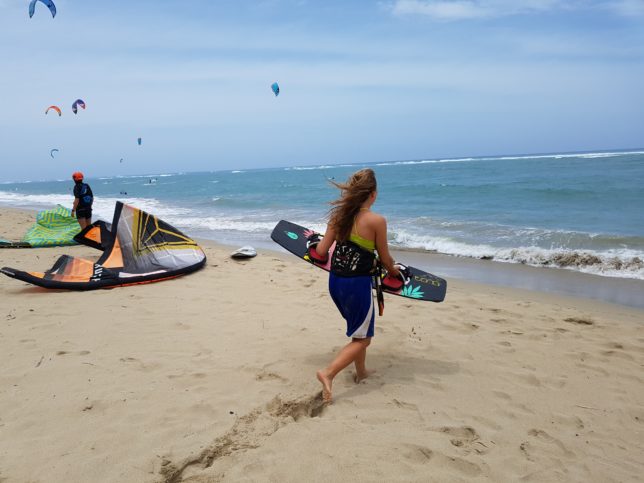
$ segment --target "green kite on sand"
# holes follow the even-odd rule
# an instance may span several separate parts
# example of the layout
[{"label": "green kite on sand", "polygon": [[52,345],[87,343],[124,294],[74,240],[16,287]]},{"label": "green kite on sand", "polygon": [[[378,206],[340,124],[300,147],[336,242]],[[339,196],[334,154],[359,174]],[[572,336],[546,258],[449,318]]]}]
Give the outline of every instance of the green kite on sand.
[{"label": "green kite on sand", "polygon": [[4,240],[0,240],[0,248],[31,248],[61,246],[74,245],[78,243],[72,238],[80,232],[80,227],[76,219],[71,216],[71,209],[58,205],[55,209],[39,211],[35,223],[26,233],[21,242],[11,242]]}]

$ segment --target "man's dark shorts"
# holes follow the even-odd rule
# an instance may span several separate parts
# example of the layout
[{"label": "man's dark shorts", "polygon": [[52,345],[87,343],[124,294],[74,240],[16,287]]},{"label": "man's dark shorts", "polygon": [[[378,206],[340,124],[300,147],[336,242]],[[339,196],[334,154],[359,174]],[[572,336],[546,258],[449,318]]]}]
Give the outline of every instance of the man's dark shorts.
[{"label": "man's dark shorts", "polygon": [[84,218],[91,219],[92,215],[92,209],[90,208],[82,208],[76,210],[76,219],[80,219]]}]

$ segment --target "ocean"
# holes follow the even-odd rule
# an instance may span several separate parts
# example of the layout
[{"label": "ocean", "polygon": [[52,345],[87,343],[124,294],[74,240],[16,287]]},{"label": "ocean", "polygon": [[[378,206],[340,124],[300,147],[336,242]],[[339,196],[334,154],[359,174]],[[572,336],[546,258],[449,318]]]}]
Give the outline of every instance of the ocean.
[{"label": "ocean", "polygon": [[[437,159],[190,173],[167,173],[93,178],[86,170],[87,180],[95,194],[95,216],[111,221],[115,201],[121,200],[156,215],[190,235],[234,245],[247,244],[275,248],[268,235],[281,218],[320,230],[324,229],[329,204],[339,193],[327,180],[345,180],[352,171],[365,167],[375,169],[379,185],[379,196],[373,209],[387,217],[391,245],[403,249],[438,252],[449,255],[586,272],[604,276],[644,280],[644,150],[628,151]],[[0,184],[0,205],[34,209],[44,209],[59,204],[71,207],[73,182],[65,179],[52,181],[8,182]]]}]

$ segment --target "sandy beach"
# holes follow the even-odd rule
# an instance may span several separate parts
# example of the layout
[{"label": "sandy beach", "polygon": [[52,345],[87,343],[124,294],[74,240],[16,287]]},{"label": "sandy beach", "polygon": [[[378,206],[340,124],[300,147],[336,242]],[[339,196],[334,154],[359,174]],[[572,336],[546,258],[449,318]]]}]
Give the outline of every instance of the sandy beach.
[{"label": "sandy beach", "polygon": [[[204,270],[178,279],[141,286],[86,292],[47,291],[0,275],[0,482],[83,482],[350,481],[641,482],[644,468],[644,310],[606,303],[449,279],[447,301],[436,305],[391,296],[387,297],[385,315],[376,319],[376,332],[366,362],[377,374],[356,385],[348,368],[334,382],[334,403],[324,407],[315,375],[346,342],[344,324],[327,292],[327,274],[288,255],[263,249],[255,259],[238,263],[229,258],[232,248],[204,241],[208,261]],[[61,254],[95,258],[100,252],[76,246],[46,249],[0,249],[0,266],[45,271]],[[34,219],[33,212],[0,209],[0,237],[17,240]]]}]

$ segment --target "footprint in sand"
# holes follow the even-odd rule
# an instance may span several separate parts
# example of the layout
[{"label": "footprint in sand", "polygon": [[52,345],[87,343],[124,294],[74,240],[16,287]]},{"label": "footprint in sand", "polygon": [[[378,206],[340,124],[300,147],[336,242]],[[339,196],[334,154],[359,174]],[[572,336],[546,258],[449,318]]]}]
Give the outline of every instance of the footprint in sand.
[{"label": "footprint in sand", "polygon": [[262,370],[255,375],[255,379],[259,381],[273,380],[277,380],[283,382],[287,382],[287,379],[273,372],[267,371]]},{"label": "footprint in sand", "polygon": [[401,454],[404,458],[413,463],[419,464],[423,464],[427,463],[431,460],[434,455],[433,451],[427,447],[413,444],[405,444],[406,450]]},{"label": "footprint in sand", "polygon": [[602,355],[612,357],[618,357],[628,361],[633,361],[634,359],[631,355],[622,351],[616,350],[605,350],[607,351],[602,351]]},{"label": "footprint in sand", "polygon": [[416,411],[418,410],[418,406],[414,404],[405,402],[394,398],[392,401],[397,407]]},{"label": "footprint in sand", "polygon": [[571,323],[579,325],[585,325],[590,326],[594,325],[594,321],[590,318],[586,317],[587,318],[579,317],[569,317],[563,320],[566,322]]},{"label": "footprint in sand", "polygon": [[175,482],[182,481],[182,475],[196,466],[203,470],[211,467],[218,460],[229,456],[240,451],[247,451],[261,446],[262,441],[270,437],[281,427],[287,424],[295,422],[305,417],[313,418],[321,415],[325,407],[321,392],[315,395],[292,400],[282,400],[278,395],[264,408],[259,408],[245,415],[238,418],[231,430],[216,439],[198,454],[187,458],[180,462],[174,464],[168,456],[161,457],[161,466],[160,473],[164,482]]},{"label": "footprint in sand", "polygon": [[460,447],[470,446],[471,444],[480,439],[479,435],[474,428],[468,426],[456,427],[450,427],[446,426],[437,429],[436,431],[446,434],[451,437],[450,442],[453,446]]},{"label": "footprint in sand", "polygon": [[554,413],[552,417],[553,421],[559,423],[564,426],[572,429],[579,430],[584,429],[585,427],[583,420],[577,416],[559,413]]},{"label": "footprint in sand", "polygon": [[455,470],[460,472],[467,476],[472,477],[478,476],[481,472],[481,468],[477,464],[473,463],[461,458],[455,457],[445,457],[447,464]]},{"label": "footprint in sand", "polygon": [[574,453],[566,448],[564,444],[559,440],[553,437],[545,431],[540,429],[531,429],[528,431],[528,435],[540,441],[548,443],[556,446],[561,452],[565,456],[570,458],[575,457]]},{"label": "footprint in sand", "polygon": [[611,342],[604,344],[610,349],[624,349],[624,348],[623,344],[616,342]]},{"label": "footprint in sand", "polygon": [[130,357],[123,357],[125,358],[120,358],[119,361],[124,363],[131,364],[135,364],[139,366],[138,368],[141,370],[147,371],[152,369],[156,364],[154,365],[149,365],[144,363],[140,360],[136,358]]},{"label": "footprint in sand", "polygon": [[532,456],[532,452],[533,454],[534,450],[530,442],[527,441],[520,443],[519,448],[521,452],[528,461],[533,462],[534,462],[534,458]]},{"label": "footprint in sand", "polygon": [[512,398],[510,395],[504,392],[500,391],[493,391],[492,393],[497,397],[504,400],[511,400]]},{"label": "footprint in sand", "polygon": [[541,386],[541,381],[539,378],[532,374],[518,374],[517,377],[521,379],[529,385],[532,386],[537,387]]},{"label": "footprint in sand", "polygon": [[405,444],[406,449],[401,455],[410,462],[417,464],[422,464],[435,463],[439,466],[447,466],[456,473],[459,473],[467,477],[475,477],[481,474],[481,468],[476,464],[468,461],[462,458],[449,456],[420,445],[410,444]]}]

